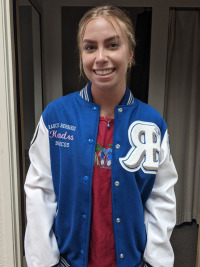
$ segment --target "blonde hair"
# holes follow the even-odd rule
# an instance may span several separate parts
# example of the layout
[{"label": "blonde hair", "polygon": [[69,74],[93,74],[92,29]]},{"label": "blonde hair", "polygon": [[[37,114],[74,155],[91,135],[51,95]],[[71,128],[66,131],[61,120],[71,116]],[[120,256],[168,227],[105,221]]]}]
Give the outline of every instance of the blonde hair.
[{"label": "blonde hair", "polygon": [[[78,44],[79,56],[79,61],[80,71],[82,75],[82,56],[81,58],[82,50],[82,44],[83,36],[84,36],[87,25],[92,19],[95,19],[99,17],[103,17],[111,23],[113,27],[114,27],[111,20],[113,20],[117,23],[121,30],[123,30],[127,39],[129,47],[130,50],[134,50],[136,44],[133,25],[129,17],[120,9],[114,6],[108,5],[104,6],[99,6],[91,9],[87,12],[85,14],[80,21],[79,24],[77,39]],[[132,59],[132,64],[135,64],[134,55]]]}]

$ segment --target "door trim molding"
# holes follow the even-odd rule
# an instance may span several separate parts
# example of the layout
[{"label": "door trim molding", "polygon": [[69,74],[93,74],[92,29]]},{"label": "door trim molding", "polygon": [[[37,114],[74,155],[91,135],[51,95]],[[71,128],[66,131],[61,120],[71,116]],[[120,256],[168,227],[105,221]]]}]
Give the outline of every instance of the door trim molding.
[{"label": "door trim molding", "polygon": [[0,211],[1,215],[0,220],[0,234],[1,238],[0,247],[1,252],[0,265],[5,266],[22,267],[21,225],[19,183],[20,180],[18,158],[17,118],[15,80],[14,44],[13,39],[12,0],[0,0],[0,81]]}]

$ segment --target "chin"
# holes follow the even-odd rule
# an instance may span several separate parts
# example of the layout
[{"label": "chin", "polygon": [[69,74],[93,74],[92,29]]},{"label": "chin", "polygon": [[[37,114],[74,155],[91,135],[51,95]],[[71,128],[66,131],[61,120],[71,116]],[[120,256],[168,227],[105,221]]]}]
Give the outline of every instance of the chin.
[{"label": "chin", "polygon": [[115,83],[108,82],[104,82],[98,83],[92,82],[93,87],[96,88],[104,90],[105,88],[105,90],[110,89],[117,86],[116,85]]}]

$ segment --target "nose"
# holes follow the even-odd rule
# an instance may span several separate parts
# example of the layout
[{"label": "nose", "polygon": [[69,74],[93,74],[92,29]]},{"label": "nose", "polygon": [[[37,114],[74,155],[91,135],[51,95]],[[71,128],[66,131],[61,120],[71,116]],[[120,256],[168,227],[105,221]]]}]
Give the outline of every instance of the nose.
[{"label": "nose", "polygon": [[107,62],[108,58],[106,52],[104,48],[99,48],[97,51],[96,59],[95,60],[96,64],[104,63]]}]

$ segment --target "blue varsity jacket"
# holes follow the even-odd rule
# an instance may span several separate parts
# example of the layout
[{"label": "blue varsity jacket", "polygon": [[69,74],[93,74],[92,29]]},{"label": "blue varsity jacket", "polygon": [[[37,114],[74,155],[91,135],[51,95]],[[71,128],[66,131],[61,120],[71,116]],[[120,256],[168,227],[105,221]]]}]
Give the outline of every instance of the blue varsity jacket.
[{"label": "blue varsity jacket", "polygon": [[[28,266],[47,267],[55,265],[59,262],[60,266],[87,267],[92,203],[92,183],[94,159],[100,112],[100,107],[93,102],[89,83],[85,88],[78,92],[59,98],[48,105],[43,113],[31,145],[30,152],[31,165],[26,179],[25,188],[27,199],[27,217],[28,221],[25,240],[25,249]],[[112,205],[113,227],[118,267],[137,267],[142,266],[143,259],[155,267],[172,267],[174,258],[172,249],[169,240],[171,232],[175,224],[175,199],[173,187],[177,179],[176,171],[170,154],[168,133],[166,123],[156,110],[133,97],[128,87],[120,105],[115,107],[112,155],[111,183],[112,187]]]}]

